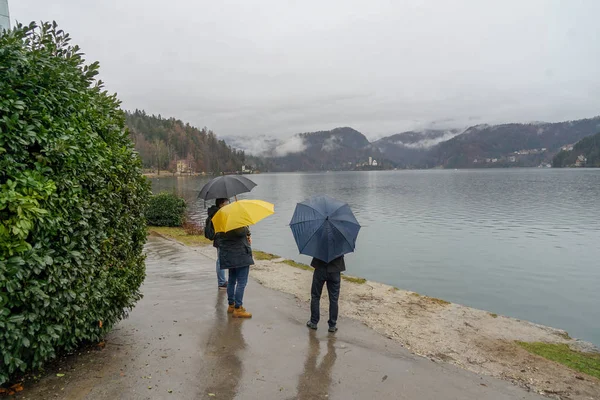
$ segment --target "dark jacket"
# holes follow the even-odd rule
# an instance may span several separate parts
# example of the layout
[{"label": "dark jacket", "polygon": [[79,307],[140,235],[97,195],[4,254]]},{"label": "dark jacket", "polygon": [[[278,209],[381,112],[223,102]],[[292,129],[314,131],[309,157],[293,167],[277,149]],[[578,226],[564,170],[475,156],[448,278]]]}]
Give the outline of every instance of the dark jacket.
[{"label": "dark jacket", "polygon": [[[208,217],[205,225],[208,225],[208,221],[212,220],[212,219],[219,209],[219,207],[215,205],[212,205],[207,211],[207,215]],[[213,240],[213,246],[218,249],[217,236],[215,236],[215,240]]]},{"label": "dark jacket", "polygon": [[251,247],[248,238],[250,231],[248,227],[243,227],[227,232],[218,234],[215,240],[219,249],[219,256],[220,268],[223,269],[236,268],[249,266],[254,264]]},{"label": "dark jacket", "polygon": [[311,266],[315,268],[326,268],[328,273],[335,272],[342,272],[346,270],[344,256],[340,256],[329,263],[327,263],[321,260],[314,258],[311,263]]}]

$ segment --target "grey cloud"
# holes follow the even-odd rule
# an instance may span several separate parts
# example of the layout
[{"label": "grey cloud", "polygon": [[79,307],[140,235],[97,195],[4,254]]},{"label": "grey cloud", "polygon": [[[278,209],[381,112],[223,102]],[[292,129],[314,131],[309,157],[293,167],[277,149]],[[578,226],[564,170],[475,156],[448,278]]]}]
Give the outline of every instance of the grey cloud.
[{"label": "grey cloud", "polygon": [[282,157],[289,154],[294,153],[299,153],[305,150],[307,147],[306,141],[301,137],[297,135],[289,138],[279,145],[274,149],[273,154],[278,157]]},{"label": "grey cloud", "polygon": [[335,150],[341,147],[341,140],[338,136],[334,135],[332,135],[325,140],[322,146],[322,151],[330,152]]},{"label": "grey cloud", "polygon": [[[596,16],[600,14],[600,2],[589,0],[574,2],[544,0],[483,2],[477,0],[383,1],[346,0],[287,2],[268,0],[251,2],[190,0],[114,0],[95,2],[72,0],[9,0],[12,18],[24,22],[55,19],[85,51],[90,61],[99,60],[107,89],[117,92],[126,109],[142,108],[151,113],[177,117],[200,127],[206,126],[222,136],[266,135],[289,139],[294,133],[350,126],[374,138],[407,130],[464,128],[476,122],[490,123],[568,120],[597,115],[600,108],[600,51],[596,39],[600,34]],[[289,148],[301,148],[299,142]]]},{"label": "grey cloud", "polygon": [[441,136],[433,139],[424,139],[420,141],[413,143],[405,143],[400,140],[396,141],[395,144],[409,148],[418,149],[427,149],[432,147],[442,142],[449,140],[458,135],[462,133],[462,131],[448,131]]}]

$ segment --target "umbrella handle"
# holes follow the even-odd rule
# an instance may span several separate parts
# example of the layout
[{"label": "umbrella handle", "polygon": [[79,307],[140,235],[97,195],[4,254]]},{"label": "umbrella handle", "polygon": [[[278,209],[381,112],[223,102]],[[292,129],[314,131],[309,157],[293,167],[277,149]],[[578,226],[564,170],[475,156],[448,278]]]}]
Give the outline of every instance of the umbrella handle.
[{"label": "umbrella handle", "polygon": [[237,195],[234,196],[236,203],[238,201],[237,196]]}]

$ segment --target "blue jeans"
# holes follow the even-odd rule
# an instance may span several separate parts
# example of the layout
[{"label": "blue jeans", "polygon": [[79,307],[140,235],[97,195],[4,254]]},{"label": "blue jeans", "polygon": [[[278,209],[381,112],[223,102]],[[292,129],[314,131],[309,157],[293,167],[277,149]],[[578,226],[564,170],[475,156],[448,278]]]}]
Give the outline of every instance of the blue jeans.
[{"label": "blue jeans", "polygon": [[225,270],[222,270],[220,267],[219,255],[217,252],[216,270],[218,282],[218,286],[224,286],[227,282],[225,274]]},{"label": "blue jeans", "polygon": [[231,268],[229,270],[229,279],[227,288],[228,302],[229,305],[234,304],[237,309],[243,305],[243,301],[244,291],[248,281],[250,266],[245,267]]}]

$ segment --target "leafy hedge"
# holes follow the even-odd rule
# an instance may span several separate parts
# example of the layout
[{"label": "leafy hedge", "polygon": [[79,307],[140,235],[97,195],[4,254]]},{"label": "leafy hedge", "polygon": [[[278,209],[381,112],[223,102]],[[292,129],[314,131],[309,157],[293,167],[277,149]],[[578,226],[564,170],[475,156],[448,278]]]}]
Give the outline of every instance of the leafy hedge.
[{"label": "leafy hedge", "polygon": [[124,114],[115,95],[109,95],[95,78],[98,73],[98,63],[85,65],[79,47],[70,45],[69,35],[57,29],[56,23],[38,26],[33,23],[0,34],[0,384],[6,382],[12,374],[38,367],[61,351],[72,349],[84,341],[96,341],[127,313],[141,297],[139,288],[145,277],[143,246],[146,236],[144,212],[150,192],[148,181],[141,174],[141,163],[124,128]]},{"label": "leafy hedge", "polygon": [[149,203],[146,213],[148,224],[152,226],[158,226],[177,227],[182,226],[185,220],[185,215],[186,205],[185,200],[175,194],[167,192],[162,192],[151,197]]}]

